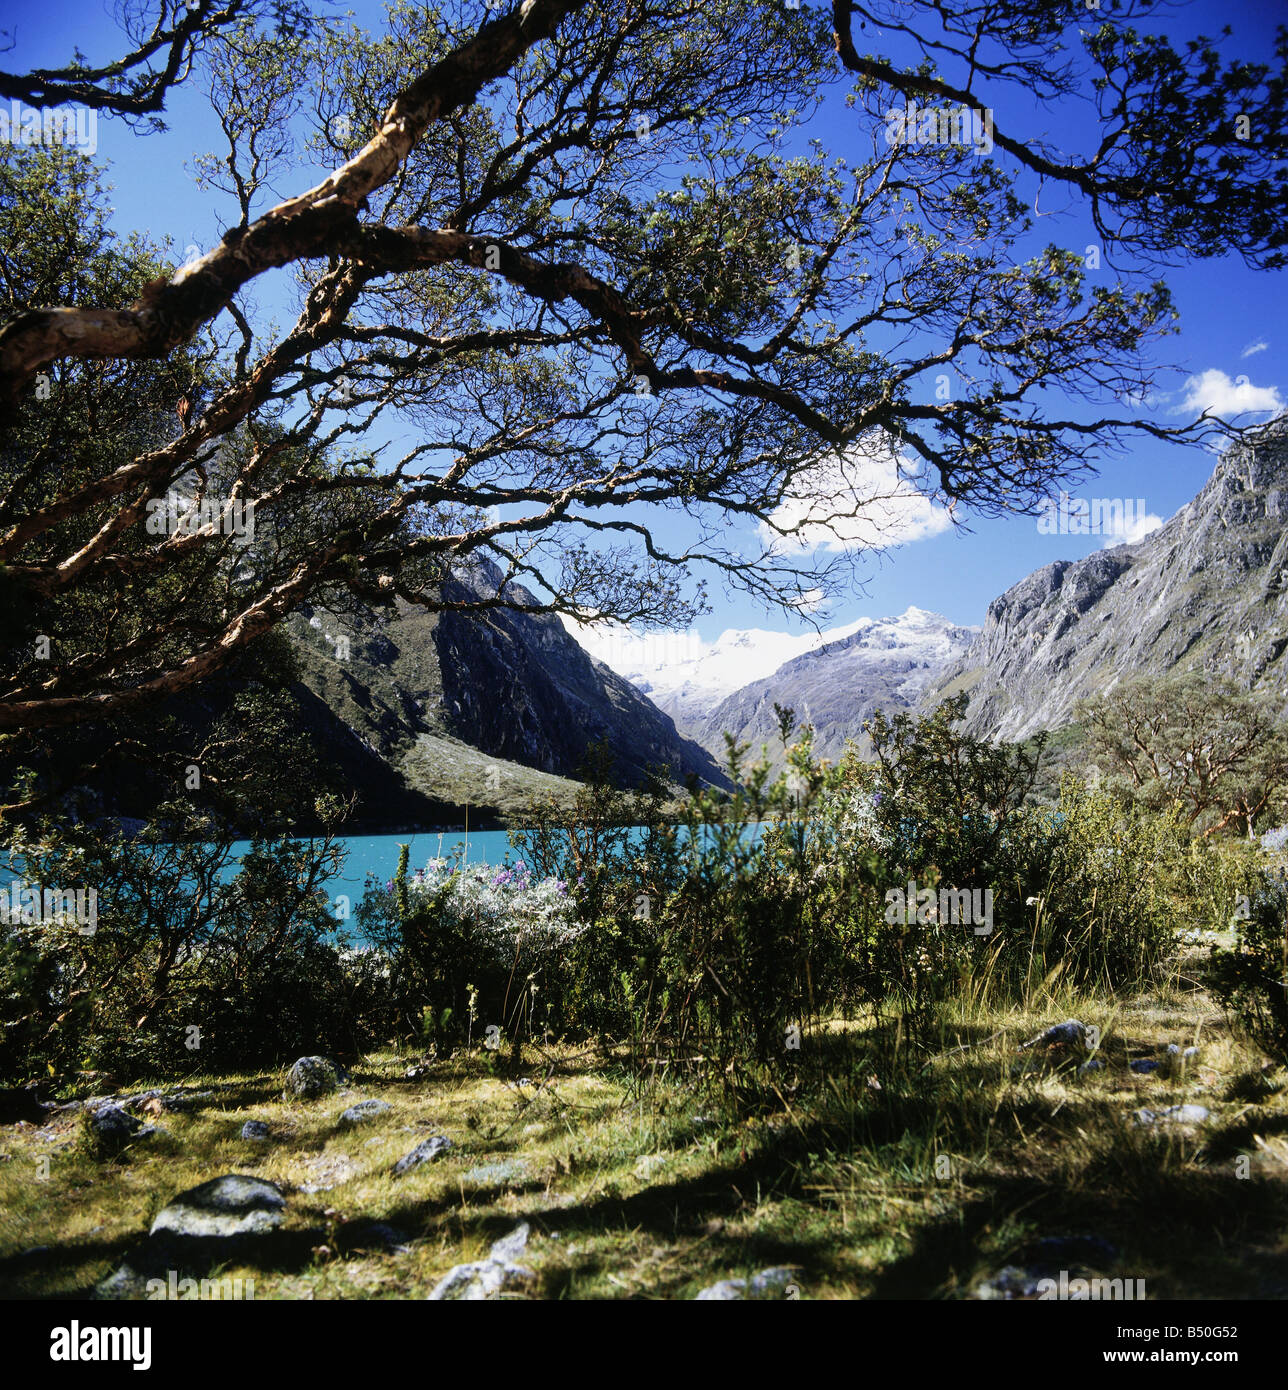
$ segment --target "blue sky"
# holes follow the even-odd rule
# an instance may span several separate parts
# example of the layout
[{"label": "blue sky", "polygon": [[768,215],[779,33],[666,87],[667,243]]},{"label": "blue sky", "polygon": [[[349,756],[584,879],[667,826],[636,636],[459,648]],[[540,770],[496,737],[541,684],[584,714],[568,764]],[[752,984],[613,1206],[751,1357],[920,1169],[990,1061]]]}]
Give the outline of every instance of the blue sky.
[{"label": "blue sky", "polygon": [[[1177,366],[1160,383],[1157,417],[1175,425],[1197,413],[1192,402],[1275,405],[1288,393],[1288,345],[1284,342],[1285,275],[1250,271],[1239,260],[1225,259],[1170,269],[1165,274],[1181,314],[1181,333],[1161,343],[1160,358]],[[866,592],[843,599],[830,607],[824,625],[840,625],[862,615],[886,616],[915,605],[942,613],[958,623],[980,623],[990,600],[1035,568],[1057,559],[1075,559],[1105,544],[1101,537],[1040,534],[1034,518],[968,519],[968,529],[952,528],[908,542],[867,565]],[[98,157],[108,163],[117,230],[142,229],[177,246],[208,248],[222,231],[209,196],[196,188],[191,172],[192,155],[222,147],[210,108],[195,83],[167,103],[168,133],[137,136],[118,121],[99,121]],[[1125,454],[1097,460],[1101,475],[1074,490],[1076,497],[1143,498],[1148,514],[1165,520],[1197,492],[1211,472],[1213,457],[1202,451],[1142,439]],[[93,59],[122,51],[109,0],[49,0],[38,7],[10,10],[3,22],[17,41],[2,63],[11,70],[66,61],[73,43]],[[1177,9],[1166,21],[1172,35],[1216,34],[1222,24],[1230,24],[1234,37],[1223,46],[1227,55],[1271,62],[1275,8],[1254,0],[1217,4],[1204,1]],[[1018,93],[997,101],[997,120],[1020,134],[1043,135],[1065,150],[1079,150],[1095,134],[1094,125],[1075,111],[1039,110]],[[798,630],[802,624],[711,585],[713,612],[696,625],[706,639],[728,627],[761,626]],[[1032,245],[1051,240],[1080,249],[1093,239],[1083,208],[1060,212],[1067,201],[1049,195],[1051,207]],[[838,96],[808,129],[838,155],[859,147],[859,132]],[[280,290],[264,279],[255,286],[253,298],[287,323],[289,311]],[[379,5],[364,3],[351,7],[374,28]],[[296,192],[315,180],[301,170],[282,194]],[[1264,413],[1241,416],[1243,424],[1265,418]]]}]

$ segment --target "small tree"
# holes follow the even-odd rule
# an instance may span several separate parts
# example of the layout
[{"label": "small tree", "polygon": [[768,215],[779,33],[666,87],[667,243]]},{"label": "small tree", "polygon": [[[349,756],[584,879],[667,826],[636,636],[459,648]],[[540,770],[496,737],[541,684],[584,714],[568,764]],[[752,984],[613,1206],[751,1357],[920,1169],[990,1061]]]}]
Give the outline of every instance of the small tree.
[{"label": "small tree", "polygon": [[1288,783],[1288,739],[1267,699],[1240,690],[1231,683],[1194,675],[1159,681],[1141,676],[1079,706],[1079,717],[1088,725],[1090,757],[1109,767],[1113,786],[1125,795],[1156,809],[1176,808],[1190,827],[1208,837],[1231,828],[1252,838],[1257,817],[1282,808]]},{"label": "small tree", "polygon": [[945,701],[927,718],[899,712],[890,720],[879,710],[863,727],[871,742],[876,766],[873,790],[877,820],[893,871],[914,874],[933,864],[957,886],[972,886],[994,861],[1007,825],[1034,788],[1046,741],[1040,734],[1031,746],[996,746],[971,738],[955,727],[963,719],[969,697],[962,693]]}]

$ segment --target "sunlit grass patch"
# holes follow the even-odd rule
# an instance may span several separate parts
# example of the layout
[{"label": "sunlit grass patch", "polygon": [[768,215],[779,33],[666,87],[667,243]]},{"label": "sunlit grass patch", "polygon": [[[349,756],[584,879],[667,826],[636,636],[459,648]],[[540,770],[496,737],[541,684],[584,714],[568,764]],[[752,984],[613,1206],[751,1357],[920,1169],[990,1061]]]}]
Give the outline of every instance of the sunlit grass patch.
[{"label": "sunlit grass patch", "polygon": [[[737,1111],[700,1079],[638,1082],[626,1056],[570,1047],[530,1048],[514,1077],[486,1053],[433,1062],[409,1080],[406,1057],[387,1052],[362,1059],[341,1092],[310,1101],[283,1100],[281,1072],[187,1079],[186,1090],[213,1092],[190,1109],[151,1116],[167,1133],[132,1143],[115,1159],[96,1158],[78,1145],[75,1113],[0,1131],[0,1282],[11,1295],[81,1297],[119,1266],[174,1195],[226,1172],[273,1181],[288,1197],[279,1240],[259,1266],[229,1264],[218,1273],[253,1281],[255,1298],[424,1298],[454,1265],[485,1258],[493,1242],[526,1220],[534,1286],[510,1297],[689,1299],[709,1284],[775,1267],[791,1270],[791,1298],[969,1297],[1002,1267],[1021,1265],[1055,1236],[1098,1240],[1116,1252],[1101,1273],[1144,1279],[1152,1297],[1260,1297],[1274,1288],[1288,1222],[1288,1088],[1255,1048],[1234,1035],[1202,991],[1169,989],[1129,1000],[1044,996],[1029,1007],[964,1007],[945,1013],[937,1035],[911,1043],[879,1021],[828,1023],[806,1034],[799,1061],[753,1105]],[[1020,1046],[1070,1017],[1099,1030],[1096,1048]],[[1135,1112],[1190,1103],[1212,1112],[1203,1125],[1137,1124]],[[1130,1071],[1131,1059],[1197,1040],[1198,1056],[1145,1075]],[[395,1177],[397,1160],[436,1133],[452,1141],[438,1157]],[[341,1125],[341,1112],[362,1099],[386,1100],[390,1108],[357,1125]],[[248,1118],[268,1125],[266,1141],[240,1137]]]}]

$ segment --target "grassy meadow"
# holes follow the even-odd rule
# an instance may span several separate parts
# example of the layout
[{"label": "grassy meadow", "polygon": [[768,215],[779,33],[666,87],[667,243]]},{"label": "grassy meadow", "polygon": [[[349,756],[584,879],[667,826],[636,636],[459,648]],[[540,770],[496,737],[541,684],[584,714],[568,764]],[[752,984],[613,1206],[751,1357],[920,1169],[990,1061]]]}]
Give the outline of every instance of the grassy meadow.
[{"label": "grassy meadow", "polygon": [[[362,1058],[341,1092],[310,1101],[283,1101],[281,1071],[184,1078],[184,1090],[211,1093],[109,1162],[92,1156],[75,1109],[2,1131],[0,1153],[0,1283],[12,1297],[83,1298],[119,1265],[172,1195],[226,1172],[266,1177],[287,1193],[286,1217],[265,1262],[206,1271],[252,1281],[255,1299],[423,1299],[451,1266],[484,1257],[489,1244],[526,1220],[532,1232],[524,1259],[535,1279],[500,1296],[551,1299],[688,1299],[716,1281],[785,1265],[794,1279],[777,1297],[951,1299],[978,1297],[998,1271],[1030,1261],[1041,1239],[1092,1237],[1084,1273],[1144,1280],[1149,1299],[1272,1298],[1288,1295],[1288,1075],[1242,1037],[1200,983],[1203,948],[1177,956],[1157,986],[1129,997],[1046,996],[1025,1007],[954,1011],[934,1046],[912,1047],[875,1028],[824,1026],[803,1036],[797,1077],[785,1072],[776,1100],[740,1120],[682,1081],[636,1075],[609,1051],[589,1046],[525,1047],[518,1061],[484,1054],[434,1063],[386,1050]],[[1070,1016],[1100,1029],[1099,1068],[1082,1072],[1085,1048],[1022,1048],[1029,1039]],[[1134,1112],[1185,1103],[1208,1108],[1202,1125],[1138,1125]],[[447,1135],[452,1149],[401,1177],[391,1175],[396,1160],[429,1134]],[[358,1127],[339,1127],[338,1113],[362,1098],[383,1098],[392,1108]],[[1130,1071],[1133,1058],[1167,1058],[1167,1043],[1198,1047],[1197,1055],[1148,1075]],[[240,1139],[241,1124],[254,1117],[270,1125],[267,1143]]]}]

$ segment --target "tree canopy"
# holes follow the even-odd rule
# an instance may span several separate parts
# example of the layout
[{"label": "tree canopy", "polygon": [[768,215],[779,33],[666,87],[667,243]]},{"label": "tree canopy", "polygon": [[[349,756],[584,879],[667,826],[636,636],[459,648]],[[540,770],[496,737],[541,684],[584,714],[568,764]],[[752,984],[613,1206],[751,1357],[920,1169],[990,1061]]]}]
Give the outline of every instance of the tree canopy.
[{"label": "tree canopy", "polygon": [[[444,605],[442,576],[482,556],[501,566],[501,589],[456,607],[531,603],[550,611],[657,625],[684,623],[706,602],[697,572],[797,611],[845,582],[851,553],[811,559],[809,539],[868,518],[878,545],[882,499],[870,463],[963,516],[1035,508],[1050,488],[1140,434],[1193,439],[1209,426],[1167,428],[1126,407],[1150,388],[1155,347],[1175,318],[1158,263],[1234,253],[1267,269],[1284,263],[1284,73],[1134,29],[1132,3],[1099,20],[1078,3],[835,5],[831,11],[728,0],[526,0],[520,5],[392,4],[378,33],[351,20],[200,0],[195,26],[164,4],[156,33],[116,71],[77,64],[0,87],[35,103],[77,99],[126,116],[155,111],[176,82],[204,85],[227,145],[195,166],[224,230],[211,249],[179,266],[166,247],[112,234],[92,162],[69,148],[0,149],[5,284],[0,344],[0,542],[9,658],[0,688],[0,728],[35,730],[128,713],[213,675],[306,600]],[[1010,89],[1088,111],[1097,140],[1070,155],[993,120],[989,94]],[[1032,246],[1034,191],[1055,184],[1082,200],[1118,272],[1090,275],[1086,246]],[[146,524],[175,489],[193,506],[250,509],[254,531]],[[298,316],[282,330],[256,305],[255,288],[293,275]],[[933,110],[934,141],[891,138],[891,112],[914,100]],[[171,76],[147,79],[149,44],[191,39]],[[952,137],[954,107],[992,129],[993,148]],[[827,102],[848,104],[843,139],[819,120]],[[396,453],[383,432],[392,419],[415,431],[415,443]],[[318,163],[327,177],[283,198]],[[887,51],[860,54],[870,24]]]},{"label": "tree canopy", "polygon": [[1187,823],[1208,836],[1229,829],[1252,837],[1257,820],[1282,813],[1288,784],[1288,741],[1273,700],[1203,676],[1189,675],[1162,680],[1139,678],[1122,683],[1103,695],[1082,704],[1078,714],[1087,727],[1089,753],[1109,784],[1155,810],[1177,809]]}]

